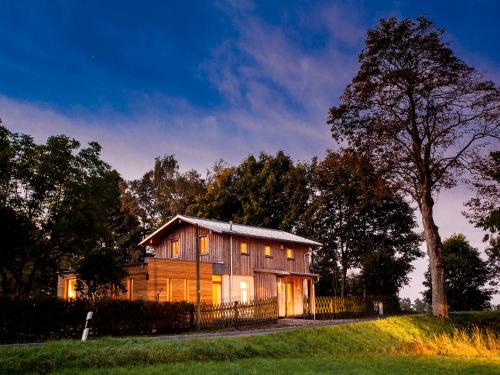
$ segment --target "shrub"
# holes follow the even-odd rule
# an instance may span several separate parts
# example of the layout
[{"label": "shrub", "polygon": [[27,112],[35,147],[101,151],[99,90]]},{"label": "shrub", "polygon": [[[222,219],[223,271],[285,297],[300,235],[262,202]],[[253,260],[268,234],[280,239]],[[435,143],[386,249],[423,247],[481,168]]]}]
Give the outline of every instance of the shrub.
[{"label": "shrub", "polygon": [[0,342],[21,342],[63,338],[77,338],[81,336],[84,327],[87,311],[93,311],[94,315],[91,324],[91,334],[95,336],[111,335],[115,336],[132,335],[146,335],[181,332],[189,330],[193,325],[193,305],[185,302],[167,302],[161,303],[146,301],[104,300],[96,302],[78,300],[70,302],[55,298],[31,300],[23,300],[7,298],[0,298]]}]

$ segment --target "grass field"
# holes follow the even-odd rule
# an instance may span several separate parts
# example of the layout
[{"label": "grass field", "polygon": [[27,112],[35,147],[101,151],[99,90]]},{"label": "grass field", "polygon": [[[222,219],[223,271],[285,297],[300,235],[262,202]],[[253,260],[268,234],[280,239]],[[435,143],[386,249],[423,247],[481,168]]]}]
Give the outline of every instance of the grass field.
[{"label": "grass field", "polygon": [[[453,314],[452,321],[442,322],[429,316],[405,316],[332,327],[310,328],[264,335],[234,338],[194,339],[179,341],[165,341],[142,338],[115,339],[109,338],[82,343],[68,340],[50,342],[40,347],[0,348],[0,372],[6,374],[31,373],[138,374],[244,374],[283,373],[319,374],[323,373],[348,374],[500,374],[500,313]],[[468,327],[472,324],[478,324],[482,328],[488,328],[489,335],[483,330],[456,330]]]}]

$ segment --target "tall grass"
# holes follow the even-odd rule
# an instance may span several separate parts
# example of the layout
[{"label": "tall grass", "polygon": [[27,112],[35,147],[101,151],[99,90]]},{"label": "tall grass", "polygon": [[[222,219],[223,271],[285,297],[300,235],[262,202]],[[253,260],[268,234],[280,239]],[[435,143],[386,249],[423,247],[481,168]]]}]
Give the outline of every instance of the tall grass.
[{"label": "tall grass", "polygon": [[395,351],[400,353],[424,355],[438,355],[468,357],[495,357],[500,355],[500,336],[489,329],[484,329],[474,326],[472,329],[456,328],[450,333],[445,333],[433,334],[429,337],[425,338],[420,338],[410,342],[405,343],[398,347]]}]

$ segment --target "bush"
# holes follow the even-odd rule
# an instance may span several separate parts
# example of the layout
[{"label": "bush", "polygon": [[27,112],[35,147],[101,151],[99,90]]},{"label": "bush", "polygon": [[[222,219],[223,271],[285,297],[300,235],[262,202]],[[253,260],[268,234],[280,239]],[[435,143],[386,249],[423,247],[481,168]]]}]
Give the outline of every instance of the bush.
[{"label": "bush", "polygon": [[146,335],[183,332],[193,328],[193,305],[185,302],[167,302],[161,303],[144,301],[105,300],[92,303],[84,300],[68,301],[53,298],[49,299],[25,300],[6,298],[0,298],[0,342],[22,342],[64,338],[80,338],[84,327],[87,311],[93,311],[94,315],[91,324],[91,336],[103,336]]}]

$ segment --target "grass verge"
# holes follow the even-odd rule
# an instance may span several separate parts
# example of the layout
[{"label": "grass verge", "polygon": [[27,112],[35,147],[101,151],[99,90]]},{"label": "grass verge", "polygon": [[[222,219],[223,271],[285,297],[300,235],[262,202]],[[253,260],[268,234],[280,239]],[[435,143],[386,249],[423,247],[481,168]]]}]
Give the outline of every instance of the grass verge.
[{"label": "grass verge", "polygon": [[[295,370],[321,361],[327,369],[333,366],[355,366],[375,369],[386,364],[380,358],[399,365],[402,370],[407,363],[420,363],[423,367],[446,365],[450,360],[465,365],[484,367],[490,371],[492,366],[498,369],[500,364],[499,356],[492,351],[489,359],[484,359],[484,352],[473,354],[480,358],[435,360],[432,356],[413,357],[406,354],[441,354],[463,356],[471,356],[471,351],[445,352],[419,351],[410,345],[418,343],[439,345],[440,340],[451,340],[449,346],[453,345],[454,339],[464,339],[453,335],[458,328],[465,329],[471,326],[473,319],[467,319],[455,314],[452,321],[443,322],[429,316],[404,316],[331,327],[310,328],[264,335],[232,338],[192,339],[180,341],[165,341],[143,338],[114,339],[108,338],[82,343],[78,341],[65,340],[50,342],[40,347],[0,348],[0,372],[12,374],[21,373],[38,373],[87,371],[87,373],[137,373],[159,373],[170,372],[195,373],[207,364],[206,372],[231,372],[231,365],[241,369],[241,373],[252,373],[253,364],[260,371],[260,363],[281,364],[272,371],[283,373],[286,368],[295,373],[300,372]],[[375,374],[384,372],[356,372],[350,374]],[[500,312],[489,318],[500,320]],[[499,342],[495,332],[494,341],[495,346]]]}]

